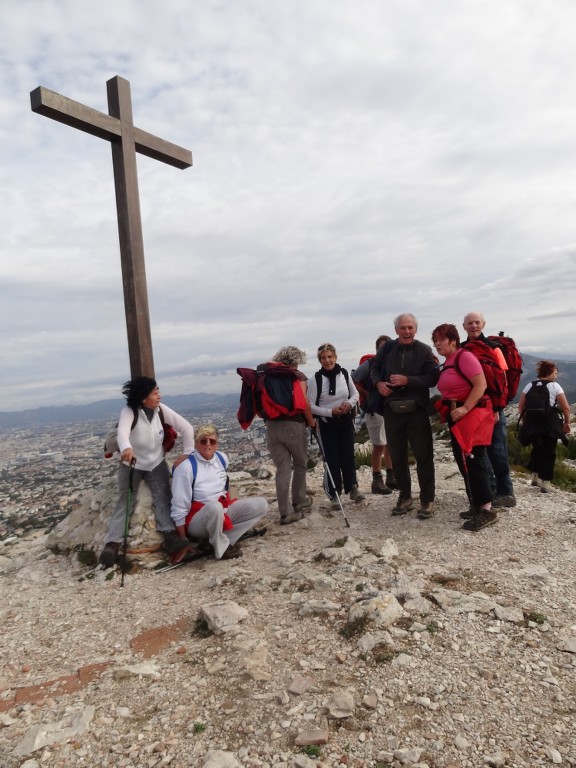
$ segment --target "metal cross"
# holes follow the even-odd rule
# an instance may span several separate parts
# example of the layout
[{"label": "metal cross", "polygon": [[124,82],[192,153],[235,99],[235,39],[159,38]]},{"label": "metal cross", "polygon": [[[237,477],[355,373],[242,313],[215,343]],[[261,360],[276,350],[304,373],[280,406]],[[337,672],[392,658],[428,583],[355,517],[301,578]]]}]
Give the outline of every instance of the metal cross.
[{"label": "metal cross", "polygon": [[154,366],[144,256],[143,239],[136,164],[136,152],[184,170],[192,165],[192,155],[190,151],[161,139],[134,126],[133,120],[130,83],[117,75],[107,82],[108,104],[108,115],[81,104],[43,87],[37,88],[30,93],[32,111],[36,112],[103,139],[110,141],[112,150],[124,296],[131,375],[133,377],[144,375],[154,377]]}]

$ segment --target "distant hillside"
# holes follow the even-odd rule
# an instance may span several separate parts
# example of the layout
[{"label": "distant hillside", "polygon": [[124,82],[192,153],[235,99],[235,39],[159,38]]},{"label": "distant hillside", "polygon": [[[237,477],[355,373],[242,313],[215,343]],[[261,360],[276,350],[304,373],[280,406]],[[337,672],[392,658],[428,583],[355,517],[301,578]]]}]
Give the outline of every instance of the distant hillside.
[{"label": "distant hillside", "polygon": [[[0,412],[0,430],[10,428],[110,420],[116,419],[124,403],[123,398],[100,401],[86,405],[42,407],[18,412]],[[189,395],[165,396],[166,405],[181,413],[202,415],[217,412],[235,411],[238,407],[239,399],[239,394],[217,395],[206,393],[198,393]]]},{"label": "distant hillside", "polygon": [[550,357],[544,356],[536,357],[525,354],[523,356],[523,373],[521,379],[517,397],[515,399],[516,403],[523,388],[527,383],[536,379],[536,366],[539,360],[546,359],[553,360],[558,366],[559,371],[558,382],[562,387],[570,404],[573,405],[576,401],[576,361],[570,361],[557,359],[551,356]]}]

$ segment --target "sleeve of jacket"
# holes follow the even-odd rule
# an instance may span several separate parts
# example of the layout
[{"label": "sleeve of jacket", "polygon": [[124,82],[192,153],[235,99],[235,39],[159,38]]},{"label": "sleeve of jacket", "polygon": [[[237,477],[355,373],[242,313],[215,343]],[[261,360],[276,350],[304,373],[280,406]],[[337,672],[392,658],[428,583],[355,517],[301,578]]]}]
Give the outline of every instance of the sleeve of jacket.
[{"label": "sleeve of jacket", "polygon": [[134,413],[131,407],[124,406],[121,411],[118,423],[118,430],[117,439],[120,452],[121,453],[129,448],[133,448],[130,440],[132,424],[134,420]]},{"label": "sleeve of jacket", "polygon": [[370,373],[371,379],[374,385],[384,380],[385,368],[385,358],[391,348],[391,342],[387,342],[380,346],[373,360]]},{"label": "sleeve of jacket", "polygon": [[163,403],[161,406],[165,422],[169,424],[182,436],[183,442],[183,453],[190,454],[194,449],[194,427],[186,419]]},{"label": "sleeve of jacket", "polygon": [[421,372],[416,375],[408,375],[408,388],[425,390],[435,387],[438,381],[440,374],[438,365],[433,355],[432,351],[428,345],[422,344],[421,348],[422,356],[422,362],[419,367]]},{"label": "sleeve of jacket", "polygon": [[185,524],[185,520],[191,506],[193,494],[192,489],[192,466],[190,461],[187,459],[175,468],[172,480],[172,489],[171,516],[176,526]]}]

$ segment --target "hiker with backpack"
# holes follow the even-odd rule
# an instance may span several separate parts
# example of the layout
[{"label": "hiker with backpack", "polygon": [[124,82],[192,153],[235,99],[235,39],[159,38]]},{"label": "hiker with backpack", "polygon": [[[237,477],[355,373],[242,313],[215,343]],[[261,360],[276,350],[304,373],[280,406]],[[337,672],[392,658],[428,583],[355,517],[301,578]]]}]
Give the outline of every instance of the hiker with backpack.
[{"label": "hiker with backpack", "polygon": [[491,441],[494,422],[490,398],[485,395],[486,379],[480,363],[474,354],[460,347],[460,338],[456,327],[451,324],[441,324],[432,331],[432,340],[436,350],[446,361],[439,367],[440,375],[437,385],[442,397],[440,414],[449,424],[452,449],[458,467],[465,481],[466,489],[472,512],[470,520],[467,513],[462,515],[465,519],[463,526],[464,530],[477,531],[497,522],[497,513],[492,508],[492,497],[489,479],[484,459],[486,447]]},{"label": "hiker with backpack", "polygon": [[[307,443],[307,427],[315,429],[316,425],[307,396],[307,378],[297,367],[306,363],[307,357],[304,351],[294,346],[287,346],[282,348],[272,357],[272,362],[290,368],[297,379],[293,384],[302,389],[302,409],[296,408],[294,413],[281,413],[266,418],[267,444],[270,456],[276,467],[275,485],[281,525],[291,524],[302,519],[304,512],[312,507],[312,498],[306,494],[306,479],[308,452]],[[279,366],[267,366],[266,376],[273,376]]]},{"label": "hiker with backpack", "polygon": [[517,386],[517,379],[508,378],[506,372],[508,368],[502,344],[497,341],[498,337],[486,337],[483,332],[486,324],[483,314],[477,312],[470,312],[464,317],[463,326],[468,338],[462,342],[462,346],[475,354],[481,362],[487,381],[487,391],[491,398],[494,411],[494,428],[492,441],[486,452],[486,466],[490,476],[493,496],[493,508],[509,508],[517,506],[509,465],[505,407],[515,394],[510,388],[509,381]]},{"label": "hiker with backpack", "polygon": [[116,563],[127,522],[131,514],[140,482],[146,482],[150,490],[154,504],[157,530],[164,535],[164,547],[166,552],[175,556],[186,546],[176,532],[171,516],[170,473],[165,458],[164,437],[166,425],[171,425],[177,432],[182,434],[184,452],[189,453],[194,447],[194,428],[187,420],[165,405],[160,407],[161,396],[157,383],[153,378],[142,376],[127,381],[121,390],[126,398],[126,405],[121,411],[117,429],[117,439],[121,462],[119,467],[116,503],[110,519],[105,545],[99,556],[99,563],[108,569]]},{"label": "hiker with backpack", "polygon": [[218,450],[218,432],[214,425],[199,426],[196,432],[194,450],[187,459],[178,464],[173,471],[171,516],[183,546],[187,548],[191,541],[199,544],[200,548],[212,549],[216,559],[234,559],[243,556],[238,540],[252,529],[268,512],[268,501],[262,497],[251,497],[244,499],[230,499],[228,473],[228,456]]},{"label": "hiker with backpack", "polygon": [[[371,459],[372,472],[373,476],[371,490],[373,494],[387,495],[397,488],[395,480],[387,442],[383,416],[375,411],[376,403],[373,395],[377,393],[371,378],[371,369],[375,354],[366,354],[360,359],[358,367],[352,371],[352,379],[359,393],[359,406],[365,417],[365,423],[372,446]],[[375,342],[376,353],[380,346],[391,340],[388,335],[380,335]],[[382,466],[383,460],[386,473],[385,481],[382,472]]]},{"label": "hiker with backpack", "polygon": [[435,358],[429,346],[415,339],[418,327],[417,318],[411,313],[403,313],[394,320],[397,339],[380,346],[372,366],[371,377],[380,396],[378,410],[384,417],[387,439],[399,495],[391,514],[395,516],[404,515],[413,509],[414,503],[411,492],[411,478],[408,457],[408,444],[412,447],[416,460],[417,475],[420,488],[420,505],[417,515],[422,521],[434,516],[435,477],[433,439],[428,410],[430,388],[435,386],[439,375]]},{"label": "hiker with backpack", "polygon": [[539,487],[542,493],[549,493],[552,489],[551,484],[556,458],[557,439],[567,442],[566,436],[571,431],[570,422],[570,409],[568,401],[561,386],[557,383],[558,369],[554,361],[542,360],[537,363],[537,380],[531,382],[523,389],[519,403],[519,411],[526,435],[532,445],[532,449],[528,467],[532,472],[531,486]]},{"label": "hiker with backpack", "polygon": [[355,463],[354,425],[353,410],[359,399],[359,393],[350,381],[349,372],[338,364],[336,350],[332,344],[325,343],[318,346],[317,355],[321,367],[309,381],[308,396],[312,413],[317,417],[324,455],[331,475],[325,478],[326,487],[333,509],[340,509],[339,497],[343,488],[353,502],[361,502],[365,498],[358,487]]}]

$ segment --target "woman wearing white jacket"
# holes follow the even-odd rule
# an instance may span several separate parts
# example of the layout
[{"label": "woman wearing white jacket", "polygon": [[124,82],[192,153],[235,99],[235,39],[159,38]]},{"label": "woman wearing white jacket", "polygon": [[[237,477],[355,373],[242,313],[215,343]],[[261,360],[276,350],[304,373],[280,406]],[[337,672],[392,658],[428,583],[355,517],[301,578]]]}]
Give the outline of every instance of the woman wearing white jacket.
[{"label": "woman wearing white jacket", "polygon": [[[184,548],[182,540],[176,532],[171,516],[170,472],[166,462],[163,444],[164,436],[164,426],[160,413],[160,392],[155,379],[143,376],[130,380],[124,384],[122,391],[128,403],[121,411],[118,426],[118,444],[121,456],[118,478],[118,492],[115,507],[111,516],[105,545],[98,561],[107,568],[115,564],[123,537],[131,471],[133,470],[132,489],[132,508],[141,480],[145,481],[149,486],[155,509],[157,530],[164,534],[164,544],[166,552],[173,554]],[[194,428],[188,421],[167,406],[162,406],[163,420],[183,436],[183,454],[187,455],[194,449]]]}]

